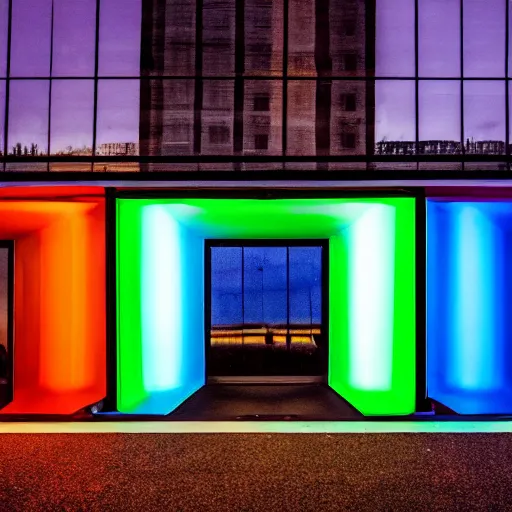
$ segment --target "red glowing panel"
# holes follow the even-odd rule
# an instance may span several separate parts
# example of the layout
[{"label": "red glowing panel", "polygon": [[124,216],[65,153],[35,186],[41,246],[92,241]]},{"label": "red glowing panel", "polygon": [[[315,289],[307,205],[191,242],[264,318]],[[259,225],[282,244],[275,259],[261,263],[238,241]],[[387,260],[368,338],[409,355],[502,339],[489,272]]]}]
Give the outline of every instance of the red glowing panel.
[{"label": "red glowing panel", "polygon": [[104,201],[100,196],[76,199],[64,198],[53,200],[35,199],[32,192],[32,198],[22,200],[0,199],[0,239],[15,239],[14,302],[15,306],[14,371],[14,400],[1,410],[0,414],[70,414],[91,403],[101,400],[106,395],[105,283]]}]

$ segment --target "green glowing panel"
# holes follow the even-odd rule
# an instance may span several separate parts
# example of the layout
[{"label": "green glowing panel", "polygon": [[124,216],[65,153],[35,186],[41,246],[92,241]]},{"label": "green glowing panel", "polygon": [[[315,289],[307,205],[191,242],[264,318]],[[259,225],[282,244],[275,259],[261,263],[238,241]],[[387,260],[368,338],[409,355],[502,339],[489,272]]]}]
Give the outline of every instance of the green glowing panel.
[{"label": "green glowing panel", "polygon": [[204,383],[204,321],[203,298],[204,240],[220,238],[255,239],[329,239],[330,250],[329,287],[329,385],[366,415],[412,413],[414,409],[415,385],[414,198],[373,199],[286,199],[274,200],[230,199],[166,199],[150,200],[124,199],[118,201],[118,297],[118,407],[121,412],[168,414]]}]

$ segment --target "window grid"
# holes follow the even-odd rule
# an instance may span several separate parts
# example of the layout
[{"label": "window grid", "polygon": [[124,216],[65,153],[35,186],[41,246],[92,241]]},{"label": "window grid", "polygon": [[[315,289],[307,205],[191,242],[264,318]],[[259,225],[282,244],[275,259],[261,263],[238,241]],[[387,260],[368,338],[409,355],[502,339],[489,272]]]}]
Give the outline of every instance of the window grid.
[{"label": "window grid", "polygon": [[[48,113],[48,160],[52,161],[51,148],[51,138],[52,86],[53,80],[90,80],[94,82],[94,94],[92,140],[92,162],[103,160],[97,152],[98,98],[98,86],[100,81],[119,80],[194,80],[196,93],[196,107],[202,103],[202,86],[206,80],[239,80],[243,91],[244,83],[251,80],[282,81],[281,126],[282,135],[281,156],[285,159],[289,156],[287,150],[289,117],[288,110],[289,81],[312,81],[318,84],[323,77],[296,76],[289,73],[289,42],[286,36],[289,32],[289,0],[283,2],[283,36],[282,76],[262,75],[246,75],[239,64],[233,76],[202,76],[203,41],[202,36],[202,0],[197,0],[196,46],[196,75],[122,76],[107,76],[99,75],[99,62],[101,6],[101,0],[96,0],[94,76],[65,76],[53,77],[54,17],[54,6],[52,1],[52,13],[50,43],[50,72],[47,78],[24,76],[11,77],[12,8],[13,0],[9,0],[8,9],[8,24],[6,66],[5,89],[3,155],[3,171],[9,156],[9,128],[10,86],[14,81],[35,80],[49,80]],[[456,80],[460,81],[460,124],[462,156],[466,156],[464,101],[465,83],[475,81],[499,81],[505,85],[505,139],[503,160],[508,162],[511,156],[510,137],[510,79],[509,75],[510,39],[510,2],[505,0],[505,72],[503,77],[485,77],[465,76],[464,67],[464,0],[460,0],[460,76],[445,77],[419,77],[419,0],[415,0],[415,75],[410,77],[398,76],[371,76],[371,70],[366,70],[365,76],[344,76],[333,74],[326,79],[331,83],[347,81],[364,83],[371,86],[382,80],[391,81],[415,81],[415,143],[418,163],[432,161],[426,154],[419,158],[420,135],[419,126],[420,115],[419,100],[419,84],[424,81],[443,81]],[[194,137],[194,155],[201,155],[201,137]],[[240,53],[238,40],[234,49],[243,60],[245,52]],[[200,109],[194,107],[194,115],[200,117]],[[461,158],[461,167],[464,171],[465,159]],[[397,164],[408,160],[396,158]],[[174,155],[168,158],[169,163],[175,159]],[[251,157],[247,155],[246,161],[250,161]],[[50,163],[45,166],[50,171]],[[374,156],[367,152],[366,157]],[[239,38],[243,45],[244,38]]]}]

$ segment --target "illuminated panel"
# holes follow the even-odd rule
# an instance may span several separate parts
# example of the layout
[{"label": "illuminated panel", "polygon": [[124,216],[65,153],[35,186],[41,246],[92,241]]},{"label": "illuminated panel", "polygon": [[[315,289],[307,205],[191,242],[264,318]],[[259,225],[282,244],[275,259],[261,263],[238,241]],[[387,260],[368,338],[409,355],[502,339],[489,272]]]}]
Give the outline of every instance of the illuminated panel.
[{"label": "illuminated panel", "polygon": [[118,200],[118,409],[124,413],[167,414],[204,384],[204,259],[203,248],[205,239],[226,238],[330,239],[329,329],[330,335],[329,384],[365,414],[408,414],[414,411],[415,382],[414,200],[409,198],[344,200],[339,199],[275,200],[270,201],[209,199],[159,200]]},{"label": "illuminated panel", "polygon": [[[119,349],[118,366],[118,408],[120,412],[136,414],[165,414],[173,410],[204,384],[204,341],[202,252],[202,240],[189,233],[168,210],[164,205],[148,205],[139,209],[137,202],[119,201],[118,212],[119,222],[118,255],[118,320],[119,328],[118,345]],[[134,301],[121,299],[134,296]]]},{"label": "illuminated panel", "polygon": [[[0,414],[69,414],[104,398],[106,393],[105,284],[104,204],[102,199],[59,200],[49,201],[41,198],[24,201],[12,199],[8,201],[0,201],[0,238],[15,239],[14,303],[15,307],[14,330],[14,400],[1,410]],[[23,189],[17,189],[14,193],[23,195]],[[52,196],[52,189],[46,189],[47,194]]]},{"label": "illuminated panel", "polygon": [[390,390],[392,383],[393,321],[394,295],[395,207],[379,205],[369,210],[348,229],[350,253],[348,265],[349,271],[349,309],[350,319],[349,324],[351,345],[350,356],[350,384],[356,388],[374,390]]},{"label": "illuminated panel", "polygon": [[337,236],[331,238],[330,249],[330,346],[329,385],[366,415],[405,415],[415,411],[415,251],[414,202],[406,199],[397,199],[377,205],[359,217]]},{"label": "illuminated panel", "polygon": [[512,248],[509,226],[512,219],[512,203],[496,201],[456,202],[429,200],[428,205],[428,378],[429,396],[461,414],[512,413],[512,375],[505,370],[512,354],[505,341],[512,333],[512,324],[505,313],[505,306],[510,303],[511,273],[504,260]]}]

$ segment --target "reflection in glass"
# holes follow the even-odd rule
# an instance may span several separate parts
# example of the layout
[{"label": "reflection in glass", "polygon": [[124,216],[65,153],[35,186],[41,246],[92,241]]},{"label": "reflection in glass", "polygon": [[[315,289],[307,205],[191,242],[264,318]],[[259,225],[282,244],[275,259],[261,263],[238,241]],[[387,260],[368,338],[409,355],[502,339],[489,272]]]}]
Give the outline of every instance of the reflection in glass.
[{"label": "reflection in glass", "polygon": [[460,0],[429,0],[418,2],[419,58],[419,75],[426,77],[460,77]]},{"label": "reflection in glass", "polygon": [[140,85],[139,80],[100,80],[98,85],[97,130],[96,153],[102,156],[137,156],[139,152],[139,128],[140,106]]},{"label": "reflection in glass", "polygon": [[288,27],[288,74],[294,76],[316,76],[315,55],[315,32],[316,34],[315,6],[315,2],[303,2],[299,0],[289,0]]},{"label": "reflection in glass", "polygon": [[[159,2],[159,3],[144,1],[142,5],[141,75],[170,76],[195,76],[195,69],[196,47],[195,43],[196,33],[196,2]],[[162,30],[165,24],[166,30]]]},{"label": "reflection in glass", "polygon": [[[262,2],[258,0],[246,0],[244,4],[245,8],[244,18],[245,54],[244,66],[246,75],[282,75],[283,71],[283,5],[281,1]],[[243,2],[237,2],[239,6]]]},{"label": "reflection in glass", "polygon": [[141,0],[100,0],[99,65],[99,76],[140,76],[141,34],[141,21],[142,11]]},{"label": "reflection in glass", "polygon": [[288,134],[287,151],[288,155],[316,155],[320,156],[335,155],[349,155],[364,154],[366,150],[366,102],[367,88],[374,85],[367,85],[365,81],[335,80],[302,80],[288,82],[288,121],[287,130]]},{"label": "reflection in glass", "polygon": [[97,0],[53,0],[53,6],[54,17],[53,24],[53,49],[52,76],[94,76],[95,54],[96,1]]},{"label": "reflection in glass", "polygon": [[389,80],[377,80],[375,86],[375,127],[376,155],[394,155],[399,156],[415,154],[416,142],[416,121],[415,82],[402,80],[393,81]]},{"label": "reflection in glass", "polygon": [[[366,151],[366,124],[367,120],[366,103],[368,88],[374,87],[373,82],[359,81],[333,80],[331,91],[331,105],[327,104],[326,97],[329,84],[322,81],[318,82],[316,105],[316,125],[317,155],[324,154],[326,146],[330,155],[363,155]],[[330,125],[330,135],[329,140],[323,131],[324,127]]]},{"label": "reflection in glass", "polygon": [[10,70],[11,76],[42,77],[48,77],[50,72],[51,31],[52,11],[52,0],[17,0],[12,2],[12,25]]},{"label": "reflection in glass", "polygon": [[240,8],[241,2],[220,2],[217,0],[203,0],[202,24],[203,42],[202,51],[203,49],[203,75],[208,76],[229,76],[234,74],[235,68],[235,24],[236,9]]},{"label": "reflection in glass", "polygon": [[233,153],[234,131],[234,102],[235,86],[234,81],[230,80],[202,80],[203,94],[203,101],[201,115],[201,153],[206,154],[215,154],[228,155]]},{"label": "reflection in glass", "polygon": [[90,80],[54,80],[52,87],[51,118],[51,129],[50,150],[52,155],[65,155],[86,156],[92,154],[93,115],[94,107],[94,82]]},{"label": "reflection in glass", "polygon": [[464,138],[465,150],[467,154],[505,154],[505,81],[466,81],[464,85]]},{"label": "reflection in glass", "polygon": [[446,81],[420,81],[419,88],[419,145],[418,152],[422,154],[461,154],[461,123],[460,100],[460,81]]},{"label": "reflection in glass", "polygon": [[234,324],[243,324],[242,287],[242,247],[224,247],[220,249],[212,248],[211,255],[211,287],[212,291],[211,298],[211,324],[212,328]]},{"label": "reflection in glass", "polygon": [[194,138],[195,134],[194,127],[194,105],[196,81],[192,79],[173,79],[169,80],[141,80],[141,97],[140,154],[146,156],[191,155],[194,151]]},{"label": "reflection in glass", "polygon": [[209,359],[209,375],[249,375],[322,375],[325,370],[320,352],[323,348],[322,321],[321,247],[283,247],[246,246],[242,247],[211,247],[211,325]]},{"label": "reflection in glass", "polygon": [[7,59],[8,37],[8,25],[9,3],[7,0],[2,0],[0,3],[0,77],[6,76],[7,68]]},{"label": "reflection in glass", "polygon": [[36,156],[46,155],[48,151],[48,120],[49,98],[49,80],[24,80],[22,81],[11,81],[10,88],[8,145],[8,154],[18,156]]},{"label": "reflection in glass", "polygon": [[290,308],[290,324],[303,324],[320,327],[321,321],[322,294],[321,271],[321,250],[317,247],[289,247],[289,254]]},{"label": "reflection in glass", "polygon": [[[316,80],[288,81],[287,130],[287,146],[286,150],[288,155],[299,156],[316,155],[316,136],[315,125],[316,103]],[[330,129],[330,123],[323,122],[324,132]],[[325,138],[330,140],[330,133],[328,132]]]},{"label": "reflection in glass", "polygon": [[265,155],[263,154],[276,155],[282,154],[282,82],[277,80],[268,81],[264,80],[246,80],[244,85],[243,138],[243,149],[245,154]]},{"label": "reflection in glass", "polygon": [[244,247],[244,295],[244,323],[257,325],[273,326],[287,323],[287,251],[285,247],[268,248],[262,247]]},{"label": "reflection in glass", "polygon": [[505,11],[506,5],[503,0],[487,0],[483,2],[479,0],[465,0],[464,5],[464,75],[474,77],[503,77],[505,73],[506,20]]},{"label": "reflection in glass", "polygon": [[288,29],[288,74],[292,76],[363,76],[365,72],[366,31],[365,16],[365,3],[360,1],[352,2],[330,2],[326,0],[318,0],[314,2],[304,2],[300,0],[289,0]]},{"label": "reflection in glass", "polygon": [[415,75],[415,2],[408,0],[377,0],[376,5],[376,76],[411,77]]}]

